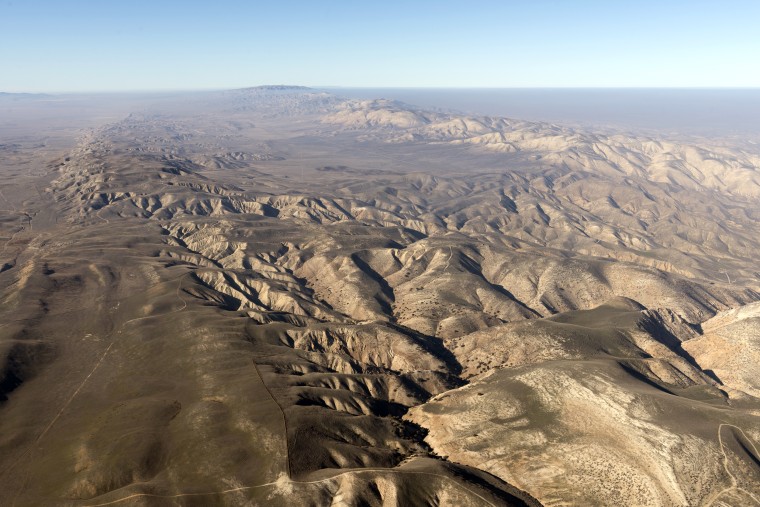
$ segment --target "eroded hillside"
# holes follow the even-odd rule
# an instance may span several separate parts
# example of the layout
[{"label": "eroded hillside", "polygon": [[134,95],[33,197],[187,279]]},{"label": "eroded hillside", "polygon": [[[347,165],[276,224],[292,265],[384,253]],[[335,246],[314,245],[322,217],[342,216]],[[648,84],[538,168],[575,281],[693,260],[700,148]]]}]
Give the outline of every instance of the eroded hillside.
[{"label": "eroded hillside", "polygon": [[11,176],[3,185],[2,264],[0,499],[10,505],[704,505],[747,505],[760,498],[760,402],[757,382],[760,222],[760,156],[743,148],[584,132],[544,124],[426,112],[388,101],[347,101],[305,89],[268,88],[204,94],[191,101],[161,103],[83,133],[76,142],[37,152],[31,138],[14,143],[1,169]]}]

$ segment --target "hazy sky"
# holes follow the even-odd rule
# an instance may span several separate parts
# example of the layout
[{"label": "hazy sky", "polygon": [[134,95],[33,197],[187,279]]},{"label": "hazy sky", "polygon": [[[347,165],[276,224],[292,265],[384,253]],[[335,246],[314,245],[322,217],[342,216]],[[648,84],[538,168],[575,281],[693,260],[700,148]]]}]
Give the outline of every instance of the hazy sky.
[{"label": "hazy sky", "polygon": [[269,0],[229,1],[117,0],[84,1],[0,0],[0,91],[66,91],[223,88],[279,83],[319,86],[424,87],[531,87],[626,86],[679,87],[760,86],[760,1],[701,0],[565,0],[391,1]]}]

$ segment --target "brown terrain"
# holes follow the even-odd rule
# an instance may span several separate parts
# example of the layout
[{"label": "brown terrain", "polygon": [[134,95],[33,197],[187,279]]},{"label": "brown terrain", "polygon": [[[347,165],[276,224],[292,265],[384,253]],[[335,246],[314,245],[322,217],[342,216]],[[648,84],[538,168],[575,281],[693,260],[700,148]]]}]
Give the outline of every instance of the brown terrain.
[{"label": "brown terrain", "polygon": [[559,505],[760,506],[760,147],[740,140],[666,139],[616,132],[594,132],[540,123],[432,112],[387,100],[349,100],[303,88],[263,88],[157,96],[0,96],[0,506],[316,505]]}]

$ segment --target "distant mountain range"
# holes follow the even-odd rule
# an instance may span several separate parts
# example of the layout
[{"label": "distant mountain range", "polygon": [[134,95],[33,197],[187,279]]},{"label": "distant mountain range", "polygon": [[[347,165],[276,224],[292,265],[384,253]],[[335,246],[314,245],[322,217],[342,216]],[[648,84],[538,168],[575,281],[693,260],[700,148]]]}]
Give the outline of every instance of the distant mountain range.
[{"label": "distant mountain range", "polygon": [[34,93],[20,93],[4,92],[0,92],[0,99],[32,99],[37,98],[50,97],[50,94]]}]

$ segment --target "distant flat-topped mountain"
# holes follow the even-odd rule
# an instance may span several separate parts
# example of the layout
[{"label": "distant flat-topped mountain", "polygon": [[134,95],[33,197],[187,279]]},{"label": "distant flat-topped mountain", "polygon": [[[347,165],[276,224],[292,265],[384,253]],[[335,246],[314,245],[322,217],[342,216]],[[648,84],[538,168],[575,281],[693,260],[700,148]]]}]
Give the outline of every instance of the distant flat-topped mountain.
[{"label": "distant flat-topped mountain", "polygon": [[303,86],[291,85],[261,85],[257,86],[238,89],[243,91],[248,90],[255,90],[278,91],[305,91],[312,90],[311,88]]}]

